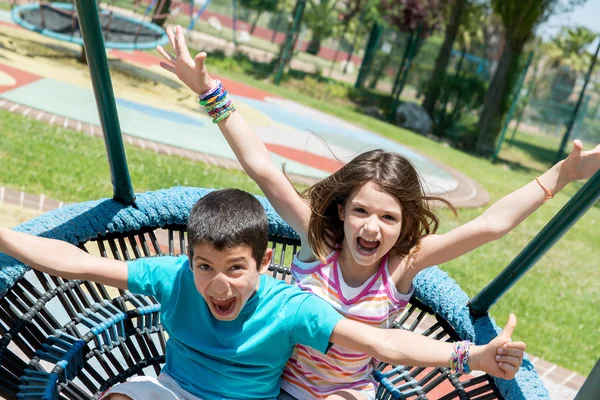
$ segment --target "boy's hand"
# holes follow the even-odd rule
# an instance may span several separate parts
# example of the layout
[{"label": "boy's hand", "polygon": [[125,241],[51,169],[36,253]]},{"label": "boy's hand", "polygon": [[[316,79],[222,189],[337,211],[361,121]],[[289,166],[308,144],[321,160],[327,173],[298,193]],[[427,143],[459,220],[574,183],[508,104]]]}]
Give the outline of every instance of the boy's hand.
[{"label": "boy's hand", "polygon": [[469,355],[469,365],[472,370],[479,370],[500,378],[508,380],[513,379],[522,363],[523,358],[526,345],[524,342],[511,342],[511,336],[516,326],[516,316],[511,314],[506,326],[500,334],[493,340],[485,346],[472,346]]},{"label": "boy's hand", "polygon": [[207,54],[204,52],[199,53],[193,60],[187,47],[181,26],[177,26],[175,33],[170,26],[165,29],[171,45],[175,52],[175,55],[168,52],[161,46],[157,46],[158,52],[165,58],[166,62],[160,62],[161,67],[177,75],[178,78],[192,90],[199,95],[208,91],[216,85],[215,80],[209,76],[204,63]]},{"label": "boy's hand", "polygon": [[582,144],[580,140],[575,140],[572,152],[569,155],[562,163],[560,171],[570,181],[590,178],[594,173],[600,169],[600,145],[589,151],[582,151]]}]

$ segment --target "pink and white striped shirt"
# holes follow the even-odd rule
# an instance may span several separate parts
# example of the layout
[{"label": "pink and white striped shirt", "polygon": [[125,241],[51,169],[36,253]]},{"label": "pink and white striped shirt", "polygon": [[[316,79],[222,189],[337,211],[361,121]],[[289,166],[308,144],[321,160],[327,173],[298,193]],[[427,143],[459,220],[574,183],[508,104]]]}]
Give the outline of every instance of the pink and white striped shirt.
[{"label": "pink and white striped shirt", "polygon": [[[338,262],[339,250],[335,250],[327,258],[325,263],[317,262],[306,263],[301,261],[295,255],[291,268],[295,283],[302,289],[310,292],[329,302],[335,309],[347,318],[381,328],[389,328],[396,317],[404,310],[412,294],[413,288],[406,294],[400,294],[391,278],[387,263],[389,254],[383,258],[377,273],[361,286],[356,288],[350,287],[345,283]],[[337,391],[344,389],[371,390],[377,386],[371,374],[378,362],[368,355],[333,344],[326,355],[305,346],[297,345],[284,371],[281,387],[290,394],[298,399],[323,399]]]}]

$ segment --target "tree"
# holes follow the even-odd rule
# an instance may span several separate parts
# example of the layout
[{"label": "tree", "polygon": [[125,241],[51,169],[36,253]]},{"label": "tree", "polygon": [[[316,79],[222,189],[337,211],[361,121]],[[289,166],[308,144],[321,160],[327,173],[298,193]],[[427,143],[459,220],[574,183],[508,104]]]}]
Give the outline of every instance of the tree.
[{"label": "tree", "polygon": [[[360,13],[361,17],[359,23],[354,25],[355,35],[357,36],[362,25],[365,20],[365,15],[370,13],[370,12],[374,7],[376,0],[346,0],[346,8],[345,12],[341,13],[340,16],[342,27],[342,32],[340,37],[338,46],[334,55],[330,69],[330,74],[333,69],[342,46],[342,43],[350,29],[352,24],[351,24]],[[354,42],[352,46],[354,48]]]},{"label": "tree", "polygon": [[512,89],[510,83],[514,81],[518,71],[518,64],[519,58],[527,41],[533,36],[533,31],[540,23],[544,21],[552,14],[558,11],[564,11],[568,8],[582,4],[587,0],[568,0],[567,4],[563,4],[560,0],[491,0],[493,10],[500,18],[505,31],[504,40],[504,47],[498,65],[490,83],[484,102],[477,129],[478,135],[476,151],[481,154],[489,154],[493,149],[501,127],[503,116],[507,109],[507,105]]},{"label": "tree", "polygon": [[[441,137],[450,137],[457,140],[456,144],[463,143],[462,147],[467,148],[475,143],[468,143],[467,136],[458,132],[459,121],[466,112],[470,112],[478,108],[483,101],[486,90],[486,86],[484,78],[467,70],[464,66],[467,53],[471,48],[473,42],[483,43],[484,37],[484,27],[488,25],[490,13],[485,4],[478,4],[471,2],[466,2],[462,22],[456,36],[455,40],[461,51],[453,74],[448,74],[447,67],[439,72],[434,70],[428,86],[430,96],[432,89],[437,89],[436,98],[432,103],[432,108],[429,112],[434,122],[433,133]],[[442,77],[439,81],[439,88],[435,88],[431,83],[438,78],[438,72]],[[436,60],[436,67],[443,51],[443,47]]]},{"label": "tree", "polygon": [[170,14],[170,9],[172,4],[172,0],[159,0],[153,14],[152,20],[151,22],[163,28]]},{"label": "tree", "polygon": [[586,71],[591,61],[591,56],[586,49],[595,39],[598,35],[584,27],[577,27],[575,28],[564,28],[548,45],[546,51],[550,65],[556,72],[556,76],[552,86],[552,98],[554,101],[563,102],[567,101],[571,95],[578,75]]},{"label": "tree", "polygon": [[442,17],[440,0],[381,0],[382,15],[387,22],[402,32],[415,32],[421,25],[421,35],[425,37],[429,36],[432,32],[440,27]]},{"label": "tree", "polygon": [[304,21],[306,25],[311,31],[312,36],[307,46],[306,52],[310,54],[317,55],[320,50],[322,41],[329,38],[334,35],[340,24],[336,10],[338,4],[338,0],[308,0],[307,4],[308,6],[304,15]]},{"label": "tree", "polygon": [[273,12],[277,10],[278,0],[240,0],[240,3],[242,6],[255,11],[256,14],[249,33],[252,35],[263,12]]},{"label": "tree", "polygon": [[418,53],[425,38],[429,36],[432,32],[440,27],[442,14],[441,11],[442,8],[439,0],[383,0],[381,4],[383,17],[393,26],[400,31],[409,33],[408,40],[396,78],[392,91],[392,104],[389,111],[391,116],[394,112],[408,75],[412,60]]},{"label": "tree", "polygon": [[433,116],[436,104],[441,91],[450,59],[453,46],[458,34],[465,10],[468,6],[468,0],[455,0],[451,5],[451,12],[446,29],[445,34],[444,41],[436,59],[434,68],[422,105],[429,115]]}]

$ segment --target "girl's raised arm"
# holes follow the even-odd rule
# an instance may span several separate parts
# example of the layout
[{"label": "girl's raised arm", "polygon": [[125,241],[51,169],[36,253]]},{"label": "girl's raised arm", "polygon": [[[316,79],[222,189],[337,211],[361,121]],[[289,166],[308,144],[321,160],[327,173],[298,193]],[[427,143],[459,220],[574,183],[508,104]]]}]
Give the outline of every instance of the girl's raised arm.
[{"label": "girl's raised arm", "polygon": [[[218,122],[218,126],[246,172],[260,187],[275,209],[282,217],[300,236],[303,244],[307,244],[307,233],[310,214],[310,207],[298,194],[293,186],[280,169],[272,160],[270,154],[261,140],[238,112],[234,112],[226,118]],[[216,86],[217,82],[208,75],[204,61],[207,53],[199,53],[194,59],[190,56],[181,27],[177,26],[175,33],[170,27],[166,31],[176,55],[171,54],[159,45],[157,49],[166,60],[160,64],[164,69],[177,75],[182,82],[199,95],[208,92]],[[303,246],[307,250],[309,246]]]},{"label": "girl's raised arm", "polygon": [[589,151],[582,151],[582,145],[580,141],[576,140],[572,151],[568,158],[556,164],[542,175],[524,186],[499,200],[477,218],[445,234],[429,235],[422,239],[420,249],[414,256],[413,265],[417,271],[430,266],[440,264],[451,260],[469,252],[487,243],[500,238],[512,230],[571,181],[590,178],[600,167],[600,145]]}]

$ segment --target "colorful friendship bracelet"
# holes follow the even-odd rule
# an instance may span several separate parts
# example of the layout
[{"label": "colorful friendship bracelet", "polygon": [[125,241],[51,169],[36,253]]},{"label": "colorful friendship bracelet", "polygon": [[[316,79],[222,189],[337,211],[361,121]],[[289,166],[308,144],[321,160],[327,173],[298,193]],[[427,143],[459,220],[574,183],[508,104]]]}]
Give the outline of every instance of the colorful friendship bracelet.
[{"label": "colorful friendship bracelet", "polygon": [[451,371],[456,372],[462,374],[469,374],[471,371],[468,364],[470,346],[473,344],[469,341],[461,341],[454,344],[453,351],[450,357],[449,362]]},{"label": "colorful friendship bracelet", "polygon": [[224,88],[220,80],[216,80],[216,85],[210,90],[200,95],[199,96],[199,103],[204,107],[215,124],[228,117],[236,108],[228,93]]},{"label": "colorful friendship bracelet", "polygon": [[222,88],[222,82],[219,80],[215,80],[216,85],[213,88],[206,92],[200,95],[199,98],[200,100],[204,100],[209,97],[213,95],[214,93]]}]

